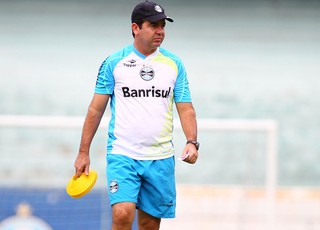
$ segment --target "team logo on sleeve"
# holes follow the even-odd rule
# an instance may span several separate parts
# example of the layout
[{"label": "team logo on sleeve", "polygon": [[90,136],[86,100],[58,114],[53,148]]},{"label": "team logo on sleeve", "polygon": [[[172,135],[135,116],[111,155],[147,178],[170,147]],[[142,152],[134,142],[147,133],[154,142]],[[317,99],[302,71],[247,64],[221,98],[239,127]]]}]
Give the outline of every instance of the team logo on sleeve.
[{"label": "team logo on sleeve", "polygon": [[143,80],[148,81],[152,80],[154,78],[155,74],[154,70],[150,67],[143,67],[140,71],[140,75]]}]

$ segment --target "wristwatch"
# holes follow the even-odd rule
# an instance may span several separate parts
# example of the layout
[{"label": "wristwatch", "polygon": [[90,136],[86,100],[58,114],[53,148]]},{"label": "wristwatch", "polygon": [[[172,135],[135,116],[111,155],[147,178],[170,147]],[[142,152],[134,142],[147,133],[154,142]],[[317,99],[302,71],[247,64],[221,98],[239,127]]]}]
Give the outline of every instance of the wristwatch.
[{"label": "wristwatch", "polygon": [[194,140],[189,140],[185,143],[187,144],[191,144],[195,145],[196,149],[199,150],[200,143]]}]

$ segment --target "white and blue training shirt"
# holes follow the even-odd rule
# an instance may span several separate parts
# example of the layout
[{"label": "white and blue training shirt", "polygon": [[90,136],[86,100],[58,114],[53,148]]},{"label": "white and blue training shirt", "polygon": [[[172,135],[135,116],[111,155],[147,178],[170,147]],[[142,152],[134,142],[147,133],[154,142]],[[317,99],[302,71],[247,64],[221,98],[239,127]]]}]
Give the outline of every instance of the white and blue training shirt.
[{"label": "white and blue training shirt", "polygon": [[101,65],[97,79],[95,90],[95,94],[109,94],[111,99],[110,103],[111,111],[111,119],[109,124],[108,135],[107,154],[121,154],[139,160],[154,160],[167,158],[173,156],[174,152],[172,141],[173,123],[173,102],[191,102],[191,98],[188,83],[186,71],[182,61],[176,56],[163,48],[159,48],[152,54],[146,57],[135,49],[134,45],[130,45],[109,56]]}]

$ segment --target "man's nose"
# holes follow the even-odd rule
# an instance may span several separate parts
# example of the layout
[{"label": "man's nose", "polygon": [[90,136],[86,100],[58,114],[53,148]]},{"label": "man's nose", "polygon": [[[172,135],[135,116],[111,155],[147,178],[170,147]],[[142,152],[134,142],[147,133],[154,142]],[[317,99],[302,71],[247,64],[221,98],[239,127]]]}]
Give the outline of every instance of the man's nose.
[{"label": "man's nose", "polygon": [[156,29],[156,32],[160,34],[160,33],[164,33],[164,27],[160,26],[159,25]]}]

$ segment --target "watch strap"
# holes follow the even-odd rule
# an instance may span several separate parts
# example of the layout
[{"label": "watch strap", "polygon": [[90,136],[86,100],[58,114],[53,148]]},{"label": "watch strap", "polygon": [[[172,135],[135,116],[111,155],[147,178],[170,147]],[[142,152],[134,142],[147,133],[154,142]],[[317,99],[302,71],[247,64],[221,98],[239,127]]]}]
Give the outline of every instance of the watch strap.
[{"label": "watch strap", "polygon": [[189,140],[185,143],[188,144],[192,144],[196,147],[197,151],[199,148],[199,144],[200,146],[199,142],[198,142],[194,140]]}]

